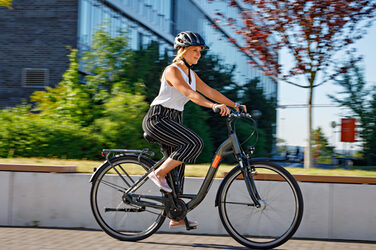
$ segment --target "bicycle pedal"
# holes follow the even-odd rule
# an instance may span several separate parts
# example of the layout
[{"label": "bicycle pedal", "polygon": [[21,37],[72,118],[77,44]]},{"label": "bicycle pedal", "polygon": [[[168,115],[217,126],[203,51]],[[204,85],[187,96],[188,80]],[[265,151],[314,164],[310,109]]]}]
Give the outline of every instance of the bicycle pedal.
[{"label": "bicycle pedal", "polygon": [[192,226],[191,228],[190,226],[188,230],[192,230],[197,229],[197,226]]},{"label": "bicycle pedal", "polygon": [[186,228],[186,230],[189,230],[187,231],[197,229],[198,226],[197,225],[191,226],[190,227],[189,222],[186,216],[184,219],[184,220]]}]

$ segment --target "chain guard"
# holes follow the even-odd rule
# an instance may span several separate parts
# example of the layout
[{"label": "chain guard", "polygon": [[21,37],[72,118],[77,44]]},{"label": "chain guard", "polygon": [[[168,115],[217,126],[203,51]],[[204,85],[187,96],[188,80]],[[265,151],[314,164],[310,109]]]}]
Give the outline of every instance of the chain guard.
[{"label": "chain guard", "polygon": [[166,202],[165,206],[166,206],[165,208],[168,219],[169,218],[173,220],[178,221],[183,220],[186,216],[187,212],[187,208],[185,202],[182,200],[178,199],[173,202],[177,205],[175,206],[174,206],[172,201],[170,201]]}]

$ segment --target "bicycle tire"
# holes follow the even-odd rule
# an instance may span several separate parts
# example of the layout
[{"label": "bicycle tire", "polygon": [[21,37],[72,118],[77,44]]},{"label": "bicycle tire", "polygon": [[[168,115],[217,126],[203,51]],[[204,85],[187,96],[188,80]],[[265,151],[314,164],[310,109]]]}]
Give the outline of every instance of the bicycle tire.
[{"label": "bicycle tire", "polygon": [[254,182],[261,199],[262,206],[258,208],[255,207],[247,189],[243,174],[240,166],[235,167],[225,178],[221,184],[218,192],[219,202],[218,207],[221,220],[227,232],[237,241],[244,246],[255,249],[270,249],[281,245],[291,238],[298,228],[300,224],[303,214],[303,199],[301,191],[298,184],[294,178],[287,170],[276,164],[269,162],[252,162],[251,165],[253,170],[251,174],[254,178]]},{"label": "bicycle tire", "polygon": [[[91,206],[94,216],[100,227],[110,236],[123,241],[136,241],[144,239],[150,236],[158,230],[165,220],[165,214],[164,210],[160,210],[127,204],[123,201],[123,197],[124,192],[129,186],[130,182],[134,182],[143,175],[152,167],[154,162],[150,159],[143,156],[139,159],[138,155],[121,155],[115,157],[110,160],[113,167],[107,162],[98,170],[97,177],[92,184],[90,196]],[[135,192],[139,194],[144,194],[161,195],[160,190],[148,180]],[[137,176],[132,175],[132,171],[136,170],[144,172]],[[117,209],[119,211],[111,211]],[[125,211],[120,211],[122,209]]]}]

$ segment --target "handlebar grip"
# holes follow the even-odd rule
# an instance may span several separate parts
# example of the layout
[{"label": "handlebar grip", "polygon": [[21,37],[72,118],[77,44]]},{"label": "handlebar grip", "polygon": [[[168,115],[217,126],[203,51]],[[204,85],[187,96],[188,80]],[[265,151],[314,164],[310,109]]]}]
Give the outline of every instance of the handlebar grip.
[{"label": "handlebar grip", "polygon": [[245,111],[244,106],[241,105],[237,108],[239,108],[239,112],[242,113],[246,112]]},{"label": "handlebar grip", "polygon": [[219,113],[220,112],[220,108],[219,107],[215,107],[214,109],[213,107],[213,112],[215,113]]}]

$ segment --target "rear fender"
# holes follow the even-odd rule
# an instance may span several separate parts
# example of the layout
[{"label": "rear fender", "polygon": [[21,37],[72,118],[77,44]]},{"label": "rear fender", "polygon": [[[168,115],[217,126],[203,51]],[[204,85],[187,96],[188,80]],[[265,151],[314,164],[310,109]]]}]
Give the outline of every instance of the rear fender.
[{"label": "rear fender", "polygon": [[95,170],[91,177],[89,181],[91,183],[97,178],[98,174],[100,171],[97,171],[102,168],[106,165],[107,161],[105,161],[97,168],[95,168]]},{"label": "rear fender", "polygon": [[[107,160],[103,162],[99,167],[95,169],[95,171],[92,175],[89,181],[90,183],[94,182],[97,178],[100,172],[100,168],[101,169],[108,166],[108,162]],[[138,153],[128,153],[126,154],[122,154],[114,156],[109,159],[111,162],[120,157],[125,156],[130,156],[139,157],[140,154]],[[141,155],[141,159],[147,162],[151,161],[150,162],[151,165],[154,165],[154,160],[153,162],[150,158],[144,157],[146,156]]]}]

